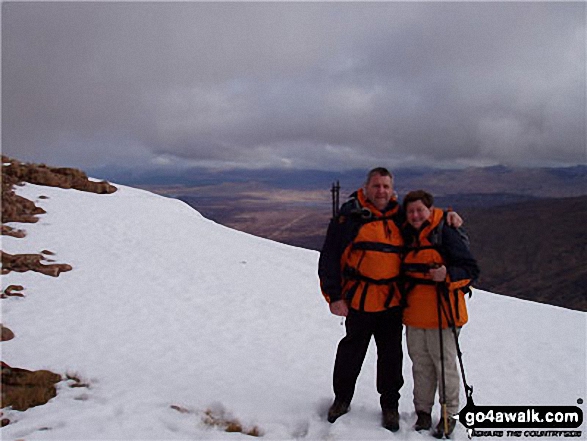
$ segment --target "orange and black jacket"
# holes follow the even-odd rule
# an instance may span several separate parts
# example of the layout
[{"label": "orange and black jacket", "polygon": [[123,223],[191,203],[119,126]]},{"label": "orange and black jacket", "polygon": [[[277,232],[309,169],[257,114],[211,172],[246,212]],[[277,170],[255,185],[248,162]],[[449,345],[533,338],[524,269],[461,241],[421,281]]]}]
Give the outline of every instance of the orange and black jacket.
[{"label": "orange and black jacket", "polygon": [[401,296],[397,285],[400,272],[403,239],[400,228],[404,220],[401,208],[396,200],[392,200],[382,212],[367,200],[362,190],[358,190],[341,208],[339,215],[331,220],[320,256],[318,272],[323,295],[329,303],[345,299],[351,308],[367,312],[376,312],[400,305]]},{"label": "orange and black jacket", "polygon": [[[433,209],[431,216],[418,231],[406,223],[403,229],[406,250],[402,264],[402,303],[405,308],[403,312],[403,321],[405,325],[428,329],[439,328],[439,314],[443,329],[454,324],[458,327],[464,325],[468,319],[465,298],[465,294],[470,291],[470,285],[479,277],[479,268],[466,243],[456,229],[447,225],[444,221],[444,212],[439,209]],[[444,282],[434,282],[429,275],[430,268],[445,265],[447,269],[447,275]],[[440,308],[438,308],[438,298],[442,299]]]}]

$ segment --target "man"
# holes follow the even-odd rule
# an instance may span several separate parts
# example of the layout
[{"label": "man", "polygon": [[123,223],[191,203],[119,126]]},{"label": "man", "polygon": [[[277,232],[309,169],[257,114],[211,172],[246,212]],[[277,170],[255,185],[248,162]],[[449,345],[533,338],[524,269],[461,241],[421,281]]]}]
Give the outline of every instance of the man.
[{"label": "man", "polygon": [[[346,317],[346,336],[339,342],[333,374],[334,401],[328,412],[328,421],[332,423],[349,411],[357,380],[372,336],[377,344],[377,384],[382,412],[382,426],[393,432],[399,430],[399,391],[403,384],[402,367],[402,316],[400,304],[401,297],[397,285],[400,269],[403,240],[400,228],[405,219],[403,212],[394,195],[392,175],[386,168],[378,167],[369,171],[364,187],[353,194],[350,200],[343,205],[338,216],[331,220],[320,257],[318,270],[322,292],[329,304],[332,314]],[[453,216],[448,219],[449,224],[453,220]]]}]

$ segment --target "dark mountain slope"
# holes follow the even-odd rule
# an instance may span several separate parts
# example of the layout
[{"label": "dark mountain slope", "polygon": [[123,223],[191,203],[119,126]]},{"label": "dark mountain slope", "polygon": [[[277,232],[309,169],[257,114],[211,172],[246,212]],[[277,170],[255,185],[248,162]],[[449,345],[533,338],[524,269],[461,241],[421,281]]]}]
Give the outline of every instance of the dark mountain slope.
[{"label": "dark mountain slope", "polygon": [[488,208],[476,208],[463,211],[471,241],[471,247],[481,266],[482,276],[477,285],[480,288],[521,298],[587,311],[587,196],[571,198],[536,200]]}]

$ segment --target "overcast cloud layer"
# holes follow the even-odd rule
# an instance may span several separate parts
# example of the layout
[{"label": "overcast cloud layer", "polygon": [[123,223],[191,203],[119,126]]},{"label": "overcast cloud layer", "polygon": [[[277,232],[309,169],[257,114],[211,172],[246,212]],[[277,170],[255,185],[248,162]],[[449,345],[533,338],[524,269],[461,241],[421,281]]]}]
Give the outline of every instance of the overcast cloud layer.
[{"label": "overcast cloud layer", "polygon": [[395,3],[79,3],[2,3],[2,147],[5,154],[29,161],[89,168],[114,163],[145,167],[168,164],[252,167],[281,167],[337,169],[385,164],[393,167],[418,164],[450,166],[491,164],[538,165],[586,163],[586,3],[421,3],[417,2]]}]

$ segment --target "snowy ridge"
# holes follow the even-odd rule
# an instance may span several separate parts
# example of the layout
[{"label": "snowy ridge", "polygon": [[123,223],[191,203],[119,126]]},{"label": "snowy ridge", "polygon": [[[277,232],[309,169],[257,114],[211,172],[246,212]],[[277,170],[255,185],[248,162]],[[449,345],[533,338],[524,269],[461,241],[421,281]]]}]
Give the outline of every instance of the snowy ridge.
[{"label": "snowy ridge", "polygon": [[[316,273],[318,253],[265,240],[218,225],[181,202],[124,186],[110,196],[27,184],[15,190],[47,211],[36,224],[25,225],[25,239],[3,237],[2,249],[9,253],[37,253],[44,249],[55,252],[54,260],[72,265],[74,269],[56,279],[31,272],[2,276],[2,289],[11,284],[23,284],[25,297],[2,300],[3,323],[15,332],[16,339],[2,343],[2,359],[9,364],[28,369],[49,369],[58,373],[76,373],[91,387],[73,389],[62,383],[57,397],[45,405],[22,412],[6,411],[13,423],[2,429],[2,439],[235,439],[253,439],[241,433],[229,433],[201,422],[207,410],[237,419],[246,427],[259,427],[265,439],[434,439],[411,431],[415,417],[411,400],[411,367],[406,350],[404,365],[405,384],[400,405],[401,429],[395,436],[381,427],[374,375],[375,352],[373,344],[361,374],[351,412],[332,425],[323,419],[332,398],[331,375],[337,341],[345,334],[339,318],[331,316],[320,292]],[[471,322],[463,329],[461,341],[468,381],[474,385],[477,405],[574,405],[586,396],[587,314],[477,291],[469,302]],[[466,430],[460,425],[453,438],[467,440]]]}]

